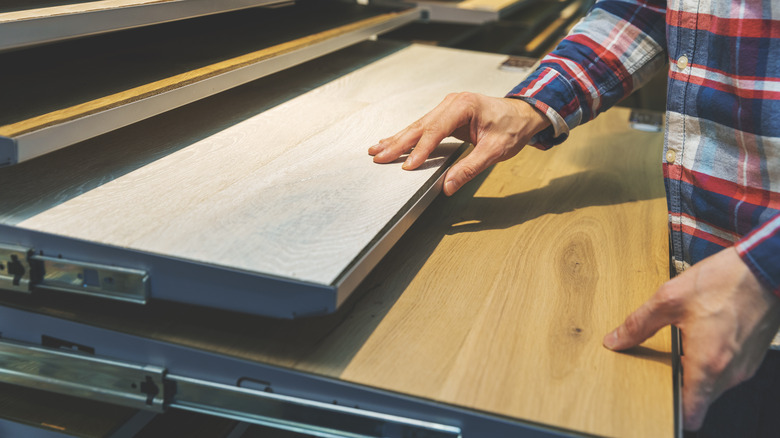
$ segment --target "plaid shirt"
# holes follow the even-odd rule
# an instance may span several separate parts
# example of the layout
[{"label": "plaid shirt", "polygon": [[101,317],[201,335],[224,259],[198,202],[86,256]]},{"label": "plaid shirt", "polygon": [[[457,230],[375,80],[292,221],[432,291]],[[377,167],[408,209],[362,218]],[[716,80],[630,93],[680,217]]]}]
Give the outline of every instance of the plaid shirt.
[{"label": "plaid shirt", "polygon": [[657,0],[600,0],[553,53],[545,57],[536,71],[507,95],[528,101],[548,116],[553,125],[533,138],[532,145],[545,149],[563,141],[573,127],[592,119],[646,82],[660,69],[668,68],[668,87],[663,168],[668,203],[672,259],[678,272],[723,248],[735,245],[743,260],[766,286],[780,296],[780,125],[780,6],[773,0]]}]

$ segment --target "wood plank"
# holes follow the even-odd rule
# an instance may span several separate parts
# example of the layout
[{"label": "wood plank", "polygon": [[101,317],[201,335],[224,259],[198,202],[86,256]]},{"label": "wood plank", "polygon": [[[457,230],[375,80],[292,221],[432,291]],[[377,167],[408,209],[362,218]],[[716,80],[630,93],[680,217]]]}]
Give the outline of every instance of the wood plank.
[{"label": "wood plank", "polygon": [[[6,180],[15,187],[4,191],[27,197],[18,205],[9,200],[13,216],[3,220],[22,228],[245,271],[328,285],[333,284],[432,176],[461,143],[453,140],[419,172],[397,173],[400,163],[379,167],[364,159],[368,147],[413,121],[415,115],[441,101],[448,91],[477,83],[485,93],[498,94],[518,83],[523,74],[499,71],[502,56],[418,46],[411,46],[297,98],[183,146],[181,149],[64,201],[36,191],[35,186],[16,186],[10,171]],[[125,138],[117,138],[106,154],[115,153],[139,141],[136,133],[129,132]],[[292,119],[306,122],[293,129],[277,129]],[[52,199],[55,205],[41,206],[39,199]],[[30,207],[38,210],[32,217],[24,213]],[[66,174],[60,187],[71,185]],[[38,166],[31,166],[17,172],[27,172]],[[437,78],[434,83],[419,78]]]},{"label": "wood plank", "polygon": [[66,4],[57,4],[52,6],[34,7],[37,6],[28,4],[26,8],[12,11],[2,12],[0,9],[0,23],[25,20],[62,15],[91,12],[95,11],[156,3],[169,2],[175,0],[95,0],[97,1],[78,2],[74,2]]},{"label": "wood plank", "polygon": [[141,309],[56,295],[35,297],[3,296],[4,303],[90,324],[227,355],[313,373],[476,410],[602,436],[668,437],[674,434],[670,333],[668,329],[628,353],[613,353],[601,347],[601,338],[669,278],[664,190],[658,162],[663,134],[634,131],[628,127],[628,109],[614,108],[587,125],[574,130],[568,142],[546,153],[528,147],[516,158],[500,164],[450,198],[438,198],[337,314],[298,321],[280,321],[163,303]]},{"label": "wood plank", "polygon": [[[108,110],[198,82],[316,44],[356,30],[365,29],[397,17],[399,13],[344,6],[332,8],[332,4],[320,6],[242,12],[242,16],[211,17],[190,23],[179,23],[165,29],[141,30],[96,41],[76,42],[63,47],[52,47],[4,55],[2,59],[3,64],[15,66],[2,75],[4,103],[0,113],[0,136],[15,137]],[[60,61],[63,76],[51,79],[51,71],[43,65]],[[83,52],[94,53],[93,58],[84,58]],[[234,43],[236,47],[224,48],[228,43]]]}]

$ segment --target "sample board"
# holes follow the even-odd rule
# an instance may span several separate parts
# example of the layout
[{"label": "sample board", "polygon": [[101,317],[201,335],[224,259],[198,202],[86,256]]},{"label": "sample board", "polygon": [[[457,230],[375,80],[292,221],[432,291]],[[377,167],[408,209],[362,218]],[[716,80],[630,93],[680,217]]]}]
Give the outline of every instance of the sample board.
[{"label": "sample board", "polygon": [[[419,171],[399,173],[401,162],[378,167],[367,155],[368,147],[408,125],[454,90],[471,89],[499,96],[519,82],[525,73],[499,71],[504,56],[413,45],[377,60],[381,52],[397,50],[401,44],[378,43],[312,62],[293,73],[289,71],[155,121],[127,128],[62,152],[0,170],[3,191],[0,195],[0,242],[15,244],[52,256],[95,263],[103,262],[148,272],[152,297],[280,316],[334,311],[438,192],[437,182],[462,142],[448,141]],[[361,67],[322,86],[322,70]],[[316,88],[282,103],[278,98],[302,91],[297,87]],[[303,300],[298,292],[313,295]]]}]

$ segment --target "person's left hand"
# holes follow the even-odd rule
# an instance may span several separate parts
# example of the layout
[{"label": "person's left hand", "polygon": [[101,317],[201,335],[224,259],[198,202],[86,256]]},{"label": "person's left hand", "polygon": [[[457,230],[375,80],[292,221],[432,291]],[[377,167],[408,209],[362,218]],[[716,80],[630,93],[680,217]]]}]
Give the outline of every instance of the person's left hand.
[{"label": "person's left hand", "polygon": [[731,247],[701,261],[663,285],[651,298],[628,317],[623,324],[604,337],[603,344],[611,350],[625,350],[641,343],[666,325],[675,324],[681,332],[683,354],[681,358],[683,373],[682,395],[684,428],[688,430],[696,430],[700,428],[710,404],[728,389],[752,377],[759,366],[780,324],[780,300],[761,284],[740,257],[735,248]]}]

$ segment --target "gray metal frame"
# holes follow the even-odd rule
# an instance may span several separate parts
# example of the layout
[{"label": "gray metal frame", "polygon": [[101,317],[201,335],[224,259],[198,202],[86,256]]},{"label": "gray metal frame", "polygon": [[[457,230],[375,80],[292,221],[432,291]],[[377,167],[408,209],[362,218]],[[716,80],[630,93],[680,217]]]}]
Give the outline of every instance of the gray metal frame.
[{"label": "gray metal frame", "polygon": [[[115,362],[125,361],[165,369],[164,374],[172,384],[167,389],[165,406],[188,409],[212,415],[328,437],[364,437],[378,436],[401,437],[406,431],[415,430],[420,433],[432,432],[431,436],[451,436],[476,437],[490,436],[535,437],[580,436],[576,432],[494,415],[302,372],[234,358],[209,352],[125,334],[71,321],[0,306],[0,332],[5,343],[10,339],[14,345],[26,345],[38,352],[41,337],[56,333],[57,337],[92,348],[97,355]],[[321,429],[307,422],[314,412],[319,419],[329,417],[335,412],[347,413],[356,423],[348,422],[342,431],[337,426]],[[257,412],[250,413],[235,408],[235,393],[244,395]],[[273,399],[302,402],[304,411],[295,406],[266,404]],[[191,387],[178,392],[176,382],[194,385],[200,393],[193,399]],[[25,380],[17,376],[14,383],[26,386]],[[30,375],[29,385],[34,386],[37,379]],[[408,426],[423,425],[415,429],[403,428]]]},{"label": "gray metal frame", "polygon": [[[181,87],[120,106],[71,121],[54,125],[11,138],[0,136],[0,166],[16,164],[102,134],[109,132],[213,95],[341,49],[416,20],[420,17],[420,10],[413,8],[399,13],[397,17],[370,27],[356,30],[271,58]],[[6,37],[0,31],[0,42]]]},{"label": "gray metal frame", "polygon": [[268,6],[292,2],[292,0],[174,0],[169,1],[75,13],[71,13],[16,21],[0,22],[0,51],[22,48],[39,44],[156,24],[260,6]]}]

